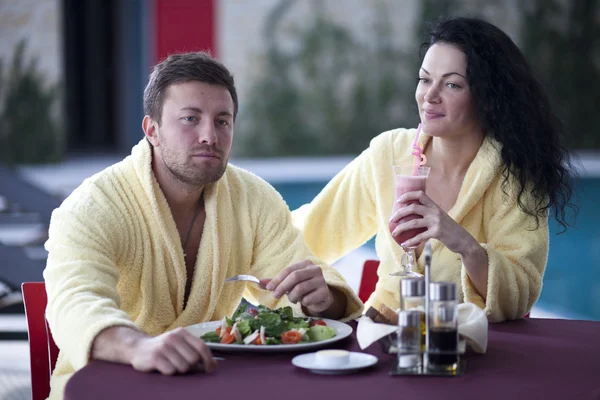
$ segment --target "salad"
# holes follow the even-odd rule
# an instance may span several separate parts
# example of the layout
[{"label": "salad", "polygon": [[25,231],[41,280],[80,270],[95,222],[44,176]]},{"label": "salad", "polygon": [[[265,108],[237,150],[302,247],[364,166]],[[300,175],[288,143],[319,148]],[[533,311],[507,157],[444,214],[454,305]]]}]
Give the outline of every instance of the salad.
[{"label": "salad", "polygon": [[294,317],[292,309],[288,306],[272,310],[263,306],[253,309],[242,303],[231,317],[224,317],[221,324],[215,331],[211,331],[201,336],[204,341],[208,343],[258,345],[269,345],[292,344],[316,342],[326,340],[335,336],[336,332],[321,319]]}]

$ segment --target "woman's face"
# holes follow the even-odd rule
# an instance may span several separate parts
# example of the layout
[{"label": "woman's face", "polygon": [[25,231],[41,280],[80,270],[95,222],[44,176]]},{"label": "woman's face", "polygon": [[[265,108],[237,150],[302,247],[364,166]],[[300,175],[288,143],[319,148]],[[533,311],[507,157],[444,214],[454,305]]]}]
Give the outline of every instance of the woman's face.
[{"label": "woman's face", "polygon": [[437,43],[430,47],[425,56],[419,72],[419,80],[415,95],[424,132],[431,136],[452,137],[469,134],[478,129],[470,88],[466,77],[467,57],[458,47],[443,43]]}]

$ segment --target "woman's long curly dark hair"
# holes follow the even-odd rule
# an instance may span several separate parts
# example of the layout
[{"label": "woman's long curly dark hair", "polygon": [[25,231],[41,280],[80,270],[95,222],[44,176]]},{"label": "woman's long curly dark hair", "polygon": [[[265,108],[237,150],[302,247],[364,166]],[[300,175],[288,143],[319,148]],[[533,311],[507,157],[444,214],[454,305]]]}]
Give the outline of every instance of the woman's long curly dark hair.
[{"label": "woman's long curly dark hair", "polygon": [[[479,124],[485,135],[489,135],[502,144],[501,155],[504,166],[503,188],[507,195],[509,176],[513,176],[517,186],[517,202],[521,210],[535,218],[536,224],[553,209],[556,220],[565,231],[569,224],[567,220],[567,207],[577,214],[577,207],[569,201],[573,193],[570,173],[574,173],[568,151],[562,143],[564,133],[562,123],[552,111],[548,97],[527,61],[515,43],[500,29],[483,20],[471,18],[451,18],[439,22],[430,33],[429,42],[424,44],[424,50],[437,43],[454,45],[461,49],[467,56],[467,76]],[[530,191],[534,199],[533,203],[524,200],[524,194]]]}]

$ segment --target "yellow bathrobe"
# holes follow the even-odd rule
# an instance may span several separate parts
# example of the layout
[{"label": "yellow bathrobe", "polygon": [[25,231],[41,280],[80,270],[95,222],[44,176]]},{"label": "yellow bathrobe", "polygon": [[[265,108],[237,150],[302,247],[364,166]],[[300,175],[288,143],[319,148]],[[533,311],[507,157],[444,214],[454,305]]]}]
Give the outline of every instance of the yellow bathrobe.
[{"label": "yellow bathrobe", "polygon": [[[432,281],[453,281],[459,285],[459,300],[475,303],[483,309],[491,322],[520,318],[528,312],[539,296],[549,248],[548,218],[541,218],[537,230],[534,219],[517,208],[515,197],[506,198],[502,191],[501,159],[499,154],[500,144],[487,138],[467,171],[455,205],[448,214],[469,232],[487,251],[489,274],[486,301],[480,296],[470,280],[459,255],[450,251],[437,240],[432,240]],[[304,232],[305,240],[318,257],[330,263],[363,244],[374,235],[377,254],[381,262],[378,272],[379,281],[374,292],[365,306],[385,304],[394,309],[399,307],[399,277],[391,277],[390,273],[398,271],[403,251],[387,230],[395,195],[392,165],[412,162],[411,147],[417,130],[398,129],[383,133],[372,140],[369,148],[343,169],[310,204],[305,205],[292,213],[294,224]],[[417,272],[424,272],[424,254],[420,254]],[[422,141],[425,145],[430,138],[422,134]],[[514,185],[507,189],[512,192]]]},{"label": "yellow bathrobe", "polygon": [[[338,272],[318,260],[305,244],[300,232],[292,226],[289,209],[279,194],[267,183],[251,173],[231,165],[219,181],[206,187],[204,193],[206,218],[187,308],[183,304],[187,277],[180,237],[167,202],[151,170],[151,150],[146,140],[142,140],[125,160],[88,179],[53,213],[46,248],[50,254],[44,276],[48,295],[47,316],[53,336],[61,352],[51,380],[51,399],[63,398],[64,386],[74,371],[89,363],[92,342],[98,333],[108,327],[119,325],[137,327],[151,335],[206,321],[219,320],[233,312],[244,295],[249,301],[272,307],[288,305],[287,296],[276,301],[271,292],[260,290],[257,285],[241,282],[224,284],[225,278],[239,274],[253,274],[261,278],[274,277],[282,268],[306,258],[321,266],[328,284],[343,291],[348,299],[345,319],[357,318],[362,312],[362,304]],[[302,314],[300,305],[292,305],[297,314]]]}]

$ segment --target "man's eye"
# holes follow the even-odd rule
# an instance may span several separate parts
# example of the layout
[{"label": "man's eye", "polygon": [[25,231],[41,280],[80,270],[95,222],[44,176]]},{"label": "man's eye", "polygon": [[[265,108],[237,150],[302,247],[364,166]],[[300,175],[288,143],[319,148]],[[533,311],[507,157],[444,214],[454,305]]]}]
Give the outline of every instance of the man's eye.
[{"label": "man's eye", "polygon": [[219,121],[218,119],[218,123],[219,125],[228,126],[229,124],[229,122],[227,120],[221,119]]},{"label": "man's eye", "polygon": [[198,119],[196,117],[192,116],[185,116],[187,117],[183,117],[182,119],[187,122],[194,122]]}]

